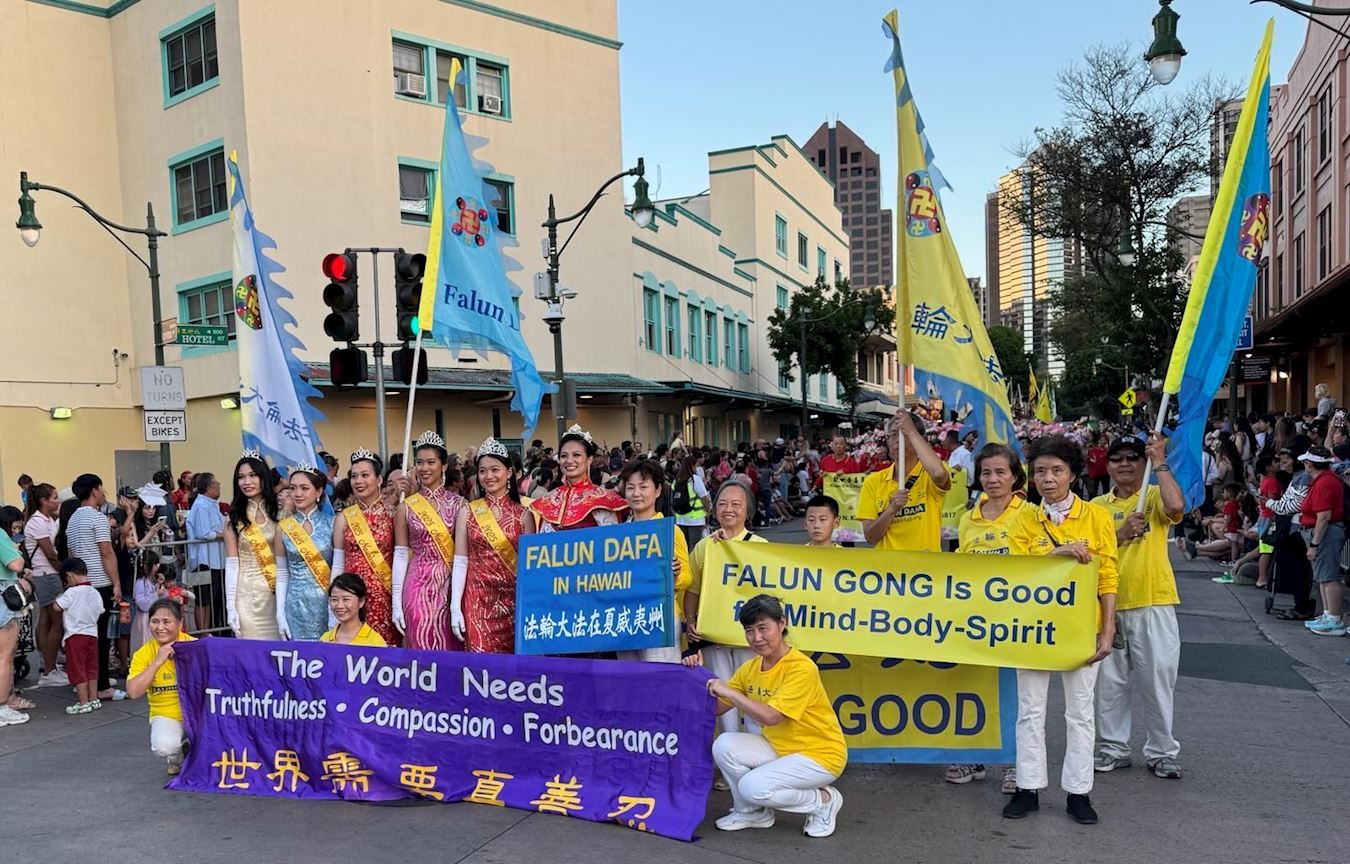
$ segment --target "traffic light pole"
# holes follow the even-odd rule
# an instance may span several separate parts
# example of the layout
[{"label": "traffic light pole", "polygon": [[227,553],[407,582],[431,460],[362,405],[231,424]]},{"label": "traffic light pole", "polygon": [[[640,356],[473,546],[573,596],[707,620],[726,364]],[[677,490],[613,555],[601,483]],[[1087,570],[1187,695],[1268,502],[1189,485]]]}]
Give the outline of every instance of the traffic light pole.
[{"label": "traffic light pole", "polygon": [[386,405],[386,387],[384,371],[385,344],[381,340],[378,254],[382,252],[394,253],[400,251],[400,247],[368,247],[366,248],[353,248],[349,251],[370,253],[372,260],[372,278],[373,302],[375,310],[374,321],[374,341],[371,346],[374,359],[375,371],[377,435],[377,451],[386,466],[389,456],[387,434]]}]

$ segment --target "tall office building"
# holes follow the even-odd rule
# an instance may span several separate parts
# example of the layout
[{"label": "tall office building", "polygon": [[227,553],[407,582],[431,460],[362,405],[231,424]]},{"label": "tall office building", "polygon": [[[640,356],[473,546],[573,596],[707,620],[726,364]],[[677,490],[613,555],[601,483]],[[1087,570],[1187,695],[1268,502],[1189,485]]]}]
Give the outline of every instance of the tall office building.
[{"label": "tall office building", "polygon": [[985,287],[986,306],[982,306],[986,328],[1002,324],[1000,313],[1000,289],[998,259],[996,255],[990,254],[990,250],[997,250],[999,241],[999,212],[998,191],[987,194],[985,209],[985,231],[986,264]]},{"label": "tall office building", "polygon": [[803,145],[803,152],[834,185],[836,204],[842,216],[844,228],[849,238],[850,258],[849,276],[851,284],[862,286],[891,286],[894,282],[892,255],[892,210],[881,208],[880,157],[858,135],[840,121],[833,124],[823,123]]},{"label": "tall office building", "polygon": [[[998,284],[998,322],[1022,333],[1025,351],[1035,354],[1037,367],[1058,378],[1065,368],[1062,352],[1049,338],[1048,331],[1053,319],[1053,300],[1065,277],[1079,272],[1082,262],[1081,246],[1071,239],[1036,237],[995,200],[986,200],[986,223],[989,236],[986,252],[990,284]],[[999,179],[999,192],[992,197],[1013,198],[1030,196],[1034,179],[1026,166],[1019,166]],[[990,216],[991,207],[996,211],[996,219]]]}]

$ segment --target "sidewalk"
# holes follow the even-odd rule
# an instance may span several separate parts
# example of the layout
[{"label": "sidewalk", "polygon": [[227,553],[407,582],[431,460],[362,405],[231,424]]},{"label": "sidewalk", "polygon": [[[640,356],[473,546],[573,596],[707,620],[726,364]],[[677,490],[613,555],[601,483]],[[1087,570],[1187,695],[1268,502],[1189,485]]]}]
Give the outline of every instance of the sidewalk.
[{"label": "sidewalk", "polygon": [[[0,860],[59,862],[132,859],[197,864],[332,860],[423,862],[590,864],[809,864],[829,859],[857,864],[904,862],[1020,864],[1223,861],[1227,864],[1345,861],[1344,847],[1335,830],[1317,830],[1344,800],[1350,755],[1348,639],[1312,636],[1299,624],[1264,615],[1256,589],[1211,583],[1217,567],[1178,561],[1183,656],[1176,696],[1176,727],[1186,779],[1171,782],[1155,778],[1140,765],[1098,777],[1092,796],[1103,821],[1095,827],[1076,826],[1064,813],[1064,794],[1054,787],[1041,795],[1042,812],[1016,823],[1001,818],[997,768],[987,780],[959,787],[943,783],[941,766],[855,766],[839,782],[845,801],[835,838],[812,841],[801,834],[802,817],[782,816],[774,830],[721,833],[711,824],[730,804],[727,793],[712,792],[699,840],[688,845],[609,825],[472,804],[366,805],[165,792],[164,763],[149,754],[144,701],[111,703],[95,714],[68,718],[64,691],[28,690],[39,706],[28,725],[0,729],[0,773],[5,791],[6,840]],[[1063,745],[1062,704],[1053,687],[1048,742],[1052,780],[1057,781]],[[774,539],[801,543],[797,525],[764,531]]]}]

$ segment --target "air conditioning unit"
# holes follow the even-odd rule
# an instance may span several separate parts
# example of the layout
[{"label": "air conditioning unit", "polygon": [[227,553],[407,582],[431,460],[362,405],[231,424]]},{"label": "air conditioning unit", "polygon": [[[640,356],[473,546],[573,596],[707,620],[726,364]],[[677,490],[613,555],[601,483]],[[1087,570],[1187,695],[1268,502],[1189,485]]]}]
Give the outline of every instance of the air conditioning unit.
[{"label": "air conditioning unit", "polygon": [[413,73],[402,72],[396,74],[396,92],[400,95],[422,98],[426,97],[426,79],[424,75]]},{"label": "air conditioning unit", "polygon": [[502,100],[500,96],[485,94],[479,96],[479,110],[483,113],[500,115],[502,112]]}]

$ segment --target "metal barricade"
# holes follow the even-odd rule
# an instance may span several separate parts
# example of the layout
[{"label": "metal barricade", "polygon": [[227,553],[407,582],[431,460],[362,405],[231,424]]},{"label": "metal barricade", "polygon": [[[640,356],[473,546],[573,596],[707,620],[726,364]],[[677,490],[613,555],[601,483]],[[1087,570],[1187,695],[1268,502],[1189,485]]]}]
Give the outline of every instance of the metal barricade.
[{"label": "metal barricade", "polygon": [[[136,551],[154,551],[159,555],[162,563],[172,563],[176,573],[190,600],[184,609],[184,628],[190,635],[221,634],[226,635],[230,633],[225,605],[224,570],[202,570],[188,569],[188,548],[224,542],[218,539],[195,539],[140,543]],[[140,578],[143,556],[133,555],[133,582]],[[206,616],[198,613],[199,606],[210,610]],[[144,614],[140,609],[134,609],[133,614]]]}]

